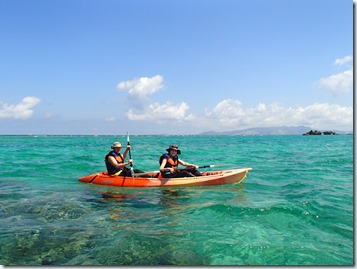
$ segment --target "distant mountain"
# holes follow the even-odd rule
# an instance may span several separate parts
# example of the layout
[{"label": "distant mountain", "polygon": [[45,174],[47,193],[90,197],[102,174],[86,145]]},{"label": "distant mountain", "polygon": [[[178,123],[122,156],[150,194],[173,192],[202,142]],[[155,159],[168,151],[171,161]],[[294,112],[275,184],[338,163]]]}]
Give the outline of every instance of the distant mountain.
[{"label": "distant mountain", "polygon": [[[278,127],[261,127],[244,129],[240,130],[226,131],[224,132],[210,131],[200,133],[199,135],[217,135],[238,136],[261,135],[301,135],[311,130],[316,130],[312,128],[305,126],[280,126]],[[342,131],[330,130],[336,132],[336,134],[349,134],[353,132],[348,132]],[[329,130],[319,130],[322,131],[331,131]]]}]

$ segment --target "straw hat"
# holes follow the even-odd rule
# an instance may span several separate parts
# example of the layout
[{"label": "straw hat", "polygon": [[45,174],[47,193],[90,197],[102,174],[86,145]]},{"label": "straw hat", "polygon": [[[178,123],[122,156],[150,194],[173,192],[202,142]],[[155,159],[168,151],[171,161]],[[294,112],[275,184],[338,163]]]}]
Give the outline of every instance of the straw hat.
[{"label": "straw hat", "polygon": [[181,154],[181,152],[176,144],[174,144],[170,145],[171,146],[167,149],[165,150],[169,152],[171,151],[169,150],[176,150],[177,152],[177,154]]},{"label": "straw hat", "polygon": [[122,145],[120,142],[114,142],[111,147],[112,149],[118,147],[120,147],[121,149]]}]

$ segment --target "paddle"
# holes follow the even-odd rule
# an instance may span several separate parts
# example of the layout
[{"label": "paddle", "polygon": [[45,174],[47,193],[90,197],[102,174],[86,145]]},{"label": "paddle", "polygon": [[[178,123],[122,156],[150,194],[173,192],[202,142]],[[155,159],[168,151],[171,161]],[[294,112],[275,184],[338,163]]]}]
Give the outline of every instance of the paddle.
[{"label": "paddle", "polygon": [[222,166],[226,166],[229,164],[219,164],[215,165],[209,165],[199,166],[199,168],[212,168]]},{"label": "paddle", "polygon": [[[131,175],[134,176],[133,164],[131,162],[130,165],[131,169],[130,167],[131,172]],[[127,130],[127,145],[131,146],[130,145],[130,143],[129,134]],[[131,150],[129,147],[129,158],[132,159],[131,154]]]},{"label": "paddle", "polygon": [[[229,164],[218,164],[214,165],[206,165],[200,166],[197,168],[211,168],[223,166],[227,166]],[[146,174],[156,173],[160,173],[159,169],[158,171],[153,171],[142,173],[136,173],[135,176],[140,176]],[[190,169],[191,166],[181,169],[178,169],[182,171],[183,170]]]}]

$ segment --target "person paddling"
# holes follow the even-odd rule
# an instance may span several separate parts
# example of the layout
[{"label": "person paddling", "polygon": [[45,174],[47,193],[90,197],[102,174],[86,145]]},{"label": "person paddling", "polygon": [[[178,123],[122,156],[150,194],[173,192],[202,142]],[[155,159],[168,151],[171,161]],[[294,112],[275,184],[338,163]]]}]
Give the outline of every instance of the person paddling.
[{"label": "person paddling", "polygon": [[[169,152],[162,155],[159,160],[160,166],[160,171],[162,175],[164,178],[168,178],[187,177],[202,176],[202,175],[198,170],[199,166],[192,164],[186,162],[178,158],[177,154],[181,154],[181,151],[176,144],[172,144],[166,151]],[[189,167],[184,170],[178,170],[178,165],[180,164],[184,166]]]},{"label": "person paddling", "polygon": [[[132,176],[131,169],[126,167],[128,165],[132,164],[134,160],[130,159],[126,162],[124,162],[127,155],[130,149],[130,145],[127,145],[125,152],[122,154],[120,153],[122,146],[123,145],[119,142],[114,142],[111,147],[112,149],[105,157],[104,159],[108,173],[108,174],[113,175],[128,176]],[[138,169],[134,169],[134,173],[144,173],[144,172]]]}]

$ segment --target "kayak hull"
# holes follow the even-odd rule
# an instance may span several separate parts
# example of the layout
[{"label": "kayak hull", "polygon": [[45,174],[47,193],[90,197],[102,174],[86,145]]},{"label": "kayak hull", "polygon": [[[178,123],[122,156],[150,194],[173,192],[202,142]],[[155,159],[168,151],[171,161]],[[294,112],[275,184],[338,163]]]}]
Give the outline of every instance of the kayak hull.
[{"label": "kayak hull", "polygon": [[118,176],[110,175],[106,172],[100,172],[83,177],[78,179],[80,182],[87,183],[102,185],[126,187],[153,187],[176,186],[204,186],[219,185],[237,183],[243,181],[247,174],[252,168],[243,168],[241,169],[237,169],[217,171],[206,172],[202,172],[203,176],[195,177],[171,178],[156,178],[157,174],[146,174],[150,177],[124,176]]}]

